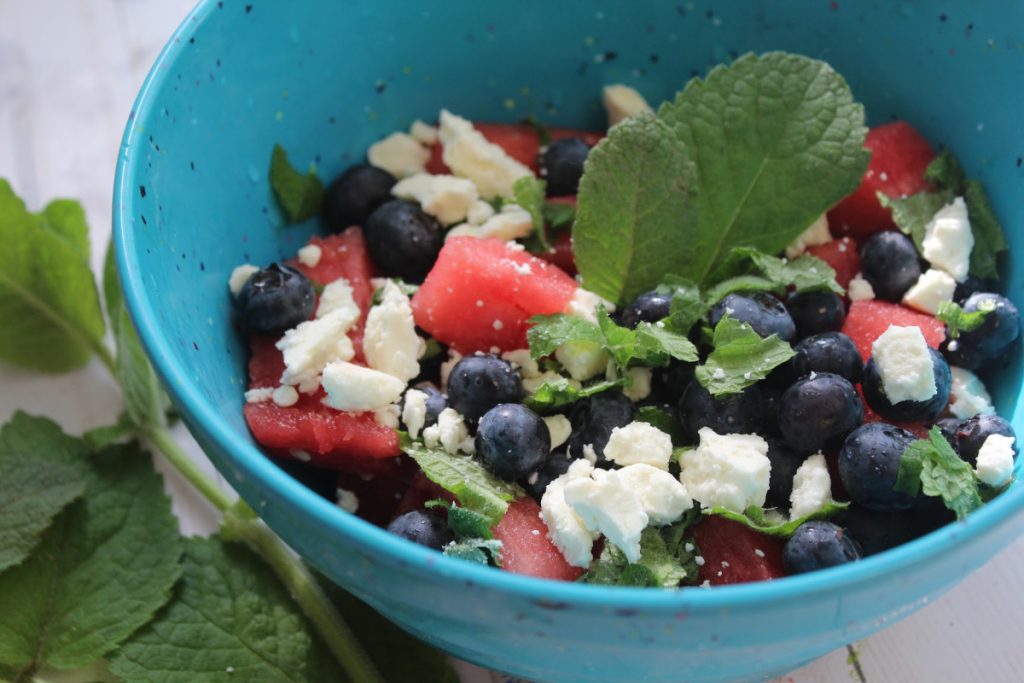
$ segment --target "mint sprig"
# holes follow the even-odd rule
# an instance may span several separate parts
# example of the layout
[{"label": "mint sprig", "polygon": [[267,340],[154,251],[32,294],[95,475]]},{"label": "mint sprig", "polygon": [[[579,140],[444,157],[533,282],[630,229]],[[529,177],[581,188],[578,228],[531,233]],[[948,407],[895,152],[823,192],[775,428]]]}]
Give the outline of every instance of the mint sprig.
[{"label": "mint sprig", "polygon": [[719,283],[709,289],[705,300],[712,306],[730,293],[740,291],[766,291],[782,295],[791,289],[796,293],[812,291],[829,291],[841,295],[846,291],[836,282],[834,269],[822,260],[806,254],[792,260],[784,259],[769,255],[751,247],[738,247],[731,250],[726,258],[711,277],[711,281]]},{"label": "mint sprig", "polygon": [[[945,324],[950,338],[955,339],[959,337],[962,332],[970,332],[981,326],[993,308],[979,308],[979,310],[968,312],[955,302],[948,301],[940,303],[936,318]],[[989,300],[983,300],[983,304]]]},{"label": "mint sprig", "polygon": [[549,413],[593,395],[619,387],[625,386],[628,378],[624,377],[612,380],[601,380],[579,387],[564,376],[544,382],[526,397],[524,403],[532,410],[539,413]]},{"label": "mint sprig", "polygon": [[898,475],[894,489],[915,496],[922,492],[927,496],[940,497],[947,508],[955,512],[959,519],[964,519],[968,514],[982,505],[978,478],[971,466],[960,458],[942,435],[938,427],[931,427],[927,439],[919,439],[910,444],[901,456]]},{"label": "mint sprig", "polygon": [[757,334],[748,324],[740,322],[726,315],[719,322],[714,329],[712,342],[714,347],[704,363],[696,368],[696,380],[715,397],[738,393],[767,377],[772,370],[786,362],[795,355],[790,345],[774,334],[764,338]]},{"label": "mint sprig", "polygon": [[286,152],[280,145],[275,145],[272,154],[269,176],[271,187],[289,223],[299,223],[314,217],[320,213],[324,194],[324,185],[317,175],[314,166],[304,175],[292,165]]},{"label": "mint sprig", "polygon": [[642,532],[640,557],[637,563],[630,564],[620,549],[610,543],[606,543],[600,556],[578,581],[585,583],[626,586],[676,588],[683,584],[696,584],[698,568],[694,559],[699,552],[689,533],[689,527],[698,516],[689,514],[681,521],[669,526],[660,528],[649,527]]},{"label": "mint sprig", "polygon": [[787,538],[793,535],[798,527],[809,521],[816,520],[825,520],[848,508],[850,504],[832,500],[821,509],[812,513],[793,519],[787,519],[780,514],[757,506],[748,507],[742,514],[723,507],[717,506],[701,511],[707,515],[718,515],[745,525],[753,530],[766,535],[783,538]]}]

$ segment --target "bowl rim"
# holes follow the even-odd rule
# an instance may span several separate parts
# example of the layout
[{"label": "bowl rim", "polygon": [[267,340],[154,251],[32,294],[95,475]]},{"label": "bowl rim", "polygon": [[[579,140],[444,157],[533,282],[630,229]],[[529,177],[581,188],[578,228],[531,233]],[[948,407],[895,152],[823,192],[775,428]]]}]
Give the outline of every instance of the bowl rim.
[{"label": "bowl rim", "polygon": [[[451,558],[398,537],[328,502],[280,469],[252,443],[240,438],[234,429],[216,417],[218,411],[189,378],[185,367],[175,362],[172,348],[161,331],[159,320],[142,283],[132,219],[139,173],[143,170],[143,156],[127,153],[145,142],[145,122],[160,113],[154,101],[172,72],[170,67],[192,30],[201,24],[216,7],[216,0],[201,0],[170,37],[153,64],[136,97],[119,148],[113,195],[113,237],[124,297],[144,348],[166,387],[189,418],[189,423],[218,445],[237,467],[261,486],[277,491],[284,500],[311,520],[352,541],[365,552],[417,572],[427,572],[444,579],[460,581],[530,599],[537,605],[570,604],[580,607],[615,609],[629,608],[657,612],[705,612],[751,608],[824,593],[843,595],[847,587],[900,573],[929,562],[970,539],[979,538],[995,529],[1024,507],[1024,482],[1019,482],[961,522],[954,522],[903,545],[853,563],[815,572],[763,582],[718,586],[711,590],[660,589],[589,585],[520,575]],[[1014,420],[1024,411],[1018,399]]]}]

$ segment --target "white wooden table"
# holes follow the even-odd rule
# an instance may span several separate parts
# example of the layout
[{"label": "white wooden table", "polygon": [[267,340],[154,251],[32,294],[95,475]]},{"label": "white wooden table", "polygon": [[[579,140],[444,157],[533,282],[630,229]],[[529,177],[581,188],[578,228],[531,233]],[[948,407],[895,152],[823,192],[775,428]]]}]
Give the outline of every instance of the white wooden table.
[{"label": "white wooden table", "polygon": [[[8,179],[34,210],[53,197],[70,197],[82,200],[91,223],[94,248],[93,263],[98,271],[110,231],[112,182],[119,140],[135,94],[156,54],[192,5],[191,0],[0,0],[0,176]],[[908,619],[855,645],[860,670],[848,661],[848,652],[841,649],[780,680],[793,683],[844,681],[957,683],[970,681],[1001,682],[1024,681],[1024,539],[1011,546],[949,594]],[[0,364],[0,421],[6,421],[16,409],[53,417],[72,433],[114,421],[120,409],[118,389],[97,363],[64,377],[43,377]],[[217,527],[213,510],[168,467],[160,463],[185,534],[208,533]],[[181,428],[176,434],[197,461],[214,471],[187,433]],[[465,681],[491,681],[491,677],[476,667],[460,665]]]}]

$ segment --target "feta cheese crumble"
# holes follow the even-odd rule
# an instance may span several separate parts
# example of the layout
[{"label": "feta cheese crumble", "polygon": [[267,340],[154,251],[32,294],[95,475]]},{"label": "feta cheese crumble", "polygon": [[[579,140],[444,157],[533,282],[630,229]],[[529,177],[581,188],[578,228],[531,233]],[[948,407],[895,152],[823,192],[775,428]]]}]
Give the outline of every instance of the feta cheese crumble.
[{"label": "feta cheese crumble", "polygon": [[434,448],[439,446],[448,453],[455,454],[461,453],[471,454],[475,452],[474,439],[470,436],[463,416],[452,408],[446,408],[439,414],[437,423],[423,430],[424,443],[429,447]]},{"label": "feta cheese crumble", "polygon": [[876,297],[872,286],[867,280],[863,278],[862,273],[857,273],[850,281],[847,288],[847,295],[851,302],[856,301],[872,300]]},{"label": "feta cheese crumble", "polygon": [[349,490],[342,488],[337,488],[336,493],[336,506],[352,514],[356,513],[359,507],[359,500],[356,494]]},{"label": "feta cheese crumble", "polygon": [[411,306],[409,299],[392,280],[388,280],[384,285],[382,299],[378,305],[371,307],[366,320],[363,347],[367,363],[371,368],[381,371],[406,382],[416,377],[420,371],[418,359],[422,343],[416,333]]},{"label": "feta cheese crumble", "polygon": [[496,213],[491,204],[485,201],[479,199],[472,204],[467,213],[466,220],[469,224],[478,226],[483,224]]},{"label": "feta cheese crumble", "polygon": [[581,519],[586,528],[604,535],[608,541],[620,549],[632,564],[640,559],[640,536],[650,520],[637,494],[615,470],[594,470],[590,477],[572,479],[565,484],[564,491],[565,501]]},{"label": "feta cheese crumble", "polygon": [[872,346],[872,357],[878,369],[884,393],[890,402],[894,404],[904,401],[925,401],[933,397],[937,390],[934,373],[934,367],[929,348],[920,329],[915,326],[905,327],[890,325],[886,331],[875,340]]},{"label": "feta cheese crumble", "polygon": [[579,286],[564,310],[566,314],[584,319],[592,323],[597,324],[597,312],[600,306],[604,306],[608,313],[615,312],[615,305],[604,299],[598,295]]},{"label": "feta cheese crumble", "polygon": [[645,422],[635,421],[621,427],[614,427],[604,450],[604,456],[619,465],[624,466],[640,463],[667,471],[673,448],[670,435]]},{"label": "feta cheese crumble", "polygon": [[418,119],[411,124],[409,133],[411,137],[421,144],[429,147],[437,142],[438,138],[438,129],[434,126],[428,124]]},{"label": "feta cheese crumble", "polygon": [[976,415],[994,415],[995,411],[991,398],[984,384],[976,374],[965,368],[950,366],[952,379],[949,410],[956,417],[960,419],[967,419]]},{"label": "feta cheese crumble", "polygon": [[638,402],[647,398],[651,394],[652,369],[647,367],[636,367],[627,369],[626,374],[630,380],[628,385],[623,388],[623,392],[632,402]]},{"label": "feta cheese crumble", "polygon": [[409,435],[413,439],[417,439],[425,424],[426,419],[428,394],[417,389],[410,389],[405,392],[402,414],[402,421],[405,425]]},{"label": "feta cheese crumble", "polygon": [[281,407],[290,407],[296,404],[299,398],[299,394],[294,386],[286,385],[282,385],[273,390],[272,399],[275,404]]},{"label": "feta cheese crumble", "polygon": [[978,453],[976,463],[976,472],[980,480],[984,483],[994,487],[1000,487],[1009,481],[1013,475],[1014,465],[1014,437],[992,434],[986,438]]},{"label": "feta cheese crumble", "polygon": [[640,93],[633,88],[622,84],[612,84],[604,87],[602,91],[602,101],[607,114],[609,127],[614,125],[631,116],[644,112],[653,113],[652,109]]},{"label": "feta cheese crumble", "polygon": [[549,430],[551,446],[552,451],[568,441],[572,431],[571,423],[567,417],[563,415],[551,415],[543,418]]},{"label": "feta cheese crumble", "polygon": [[501,355],[502,359],[507,361],[512,364],[514,369],[518,369],[520,374],[523,379],[535,378],[541,375],[540,369],[536,360],[532,356],[528,349],[518,349],[506,352]]},{"label": "feta cheese crumble", "polygon": [[354,301],[353,290],[347,279],[339,278],[325,286],[319,297],[315,317],[322,318],[332,313],[340,311],[345,319],[350,321],[349,326],[355,325],[361,314],[358,304]]},{"label": "feta cheese crumble", "polygon": [[905,293],[902,301],[906,305],[917,310],[934,315],[938,313],[939,308],[942,303],[952,301],[957,284],[952,276],[936,268],[931,268],[921,275],[915,284]]},{"label": "feta cheese crumble", "polygon": [[285,368],[281,378],[281,384],[299,385],[312,385],[330,362],[350,360],[354,355],[354,349],[347,333],[355,322],[349,312],[342,310],[336,310],[322,317],[300,323],[296,328],[286,331],[284,335],[276,344],[276,348],[282,351]]},{"label": "feta cheese crumble", "polygon": [[641,463],[626,466],[617,472],[618,477],[624,481],[626,486],[635,491],[642,506],[649,519],[649,524],[660,525],[671,524],[679,520],[685,512],[693,507],[693,501],[684,485],[667,471]]},{"label": "feta cheese crumble", "polygon": [[309,244],[299,249],[297,253],[298,262],[306,266],[312,268],[316,267],[319,263],[322,257],[322,249],[319,245],[313,244]]},{"label": "feta cheese crumble", "polygon": [[250,264],[243,264],[233,269],[228,282],[229,289],[232,295],[237,297],[244,286],[252,276],[260,270],[258,267]]},{"label": "feta cheese crumble", "polygon": [[569,341],[557,348],[554,355],[573,379],[582,382],[603,373],[608,363],[609,358],[607,353],[598,343],[589,341]]},{"label": "feta cheese crumble", "polygon": [[530,169],[507,154],[501,147],[490,142],[465,119],[443,109],[440,114],[439,138],[443,146],[442,159],[455,175],[466,178],[474,182],[481,196],[486,200],[498,196],[508,198],[512,196],[514,182],[521,177],[534,175]]},{"label": "feta cheese crumble", "polygon": [[823,245],[833,241],[826,214],[823,214],[815,221],[788,246],[786,247],[785,254],[787,258],[794,259],[806,252],[807,247]]},{"label": "feta cheese crumble", "polygon": [[968,216],[967,207],[962,197],[956,197],[953,202],[939,210],[925,228],[925,234],[922,244],[922,255],[933,266],[947,272],[958,282],[963,282],[968,276],[970,255],[974,245],[974,240]]},{"label": "feta cheese crumble", "polygon": [[373,411],[374,422],[378,425],[392,429],[399,429],[400,406],[397,404],[392,404]]},{"label": "feta cheese crumble", "polygon": [[323,401],[325,405],[339,410],[355,412],[371,411],[383,408],[398,401],[406,386],[405,382],[385,373],[343,361],[336,361],[328,364],[323,370],[321,383],[327,394]]},{"label": "feta cheese crumble", "polygon": [[274,387],[262,387],[245,391],[244,396],[246,402],[252,404],[265,402],[271,400],[274,392]]},{"label": "feta cheese crumble", "polygon": [[751,506],[760,506],[764,504],[768,489],[771,464],[767,456],[768,443],[757,434],[717,434],[707,426],[698,431],[700,441],[697,448],[684,451],[680,460],[681,469],[680,480],[686,487],[693,499],[708,507],[721,506],[733,511],[741,513]]},{"label": "feta cheese crumble", "polygon": [[807,458],[799,467],[794,475],[792,492],[790,498],[790,519],[797,519],[817,512],[825,507],[831,500],[831,481],[824,455],[819,452]]},{"label": "feta cheese crumble", "polygon": [[465,220],[470,210],[478,199],[478,193],[475,185],[469,180],[449,175],[432,175],[425,173],[416,173],[399,181],[391,190],[392,195],[404,199],[417,201],[425,212],[436,217],[442,225],[451,225]]},{"label": "feta cheese crumble", "polygon": [[430,151],[425,148],[413,137],[405,133],[396,132],[370,146],[367,153],[367,157],[370,164],[388,172],[397,178],[401,178],[423,172],[430,157]]},{"label": "feta cheese crumble", "polygon": [[482,239],[494,238],[508,241],[529,236],[534,228],[531,215],[523,208],[515,204],[508,204],[503,207],[501,212],[493,215],[480,224],[462,223],[449,230],[444,239],[462,236],[468,236]]},{"label": "feta cheese crumble", "polygon": [[585,568],[590,566],[592,559],[592,546],[597,534],[588,529],[581,518],[566,501],[564,491],[566,484],[577,478],[588,478],[593,470],[592,464],[585,460],[577,460],[570,465],[567,472],[551,482],[546,489],[541,499],[541,516],[548,528],[548,536],[570,565]]}]

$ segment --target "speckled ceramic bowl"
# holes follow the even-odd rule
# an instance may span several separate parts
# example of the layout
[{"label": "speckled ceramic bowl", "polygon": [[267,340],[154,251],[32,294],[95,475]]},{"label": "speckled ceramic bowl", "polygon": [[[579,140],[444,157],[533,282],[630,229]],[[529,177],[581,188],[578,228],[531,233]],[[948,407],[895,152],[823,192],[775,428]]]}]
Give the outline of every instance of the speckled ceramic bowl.
[{"label": "speckled ceramic bowl", "polygon": [[[902,117],[958,153],[971,173],[983,179],[1014,243],[1021,244],[1024,137],[1020,119],[1024,97],[1024,3],[713,2],[488,3],[462,0],[433,3],[213,0],[201,2],[157,60],[132,112],[119,157],[114,216],[119,260],[128,301],[146,348],[196,437],[224,475],[282,537],[318,568],[410,631],[458,656],[500,670],[544,681],[722,681],[760,678],[787,670],[903,617],[954,585],[1017,535],[1024,509],[1023,483],[963,522],[892,551],[846,567],[764,584],[676,592],[595,587],[530,579],[453,560],[404,541],[343,512],[282,473],[251,441],[241,414],[247,351],[231,327],[226,280],[233,266],[243,262],[265,263],[293,253],[317,226],[283,227],[265,176],[272,145],[282,143],[298,161],[315,159],[326,178],[361,158],[368,144],[418,117],[430,119],[444,106],[476,120],[516,120],[530,113],[551,124],[599,128],[603,118],[596,95],[605,82],[628,82],[654,102],[673,94],[690,77],[748,50],[787,49],[826,59],[845,75],[874,123]],[[1019,360],[993,387],[1001,413],[1024,432]],[[1011,258],[1005,291],[1022,304],[1022,262]]]}]

